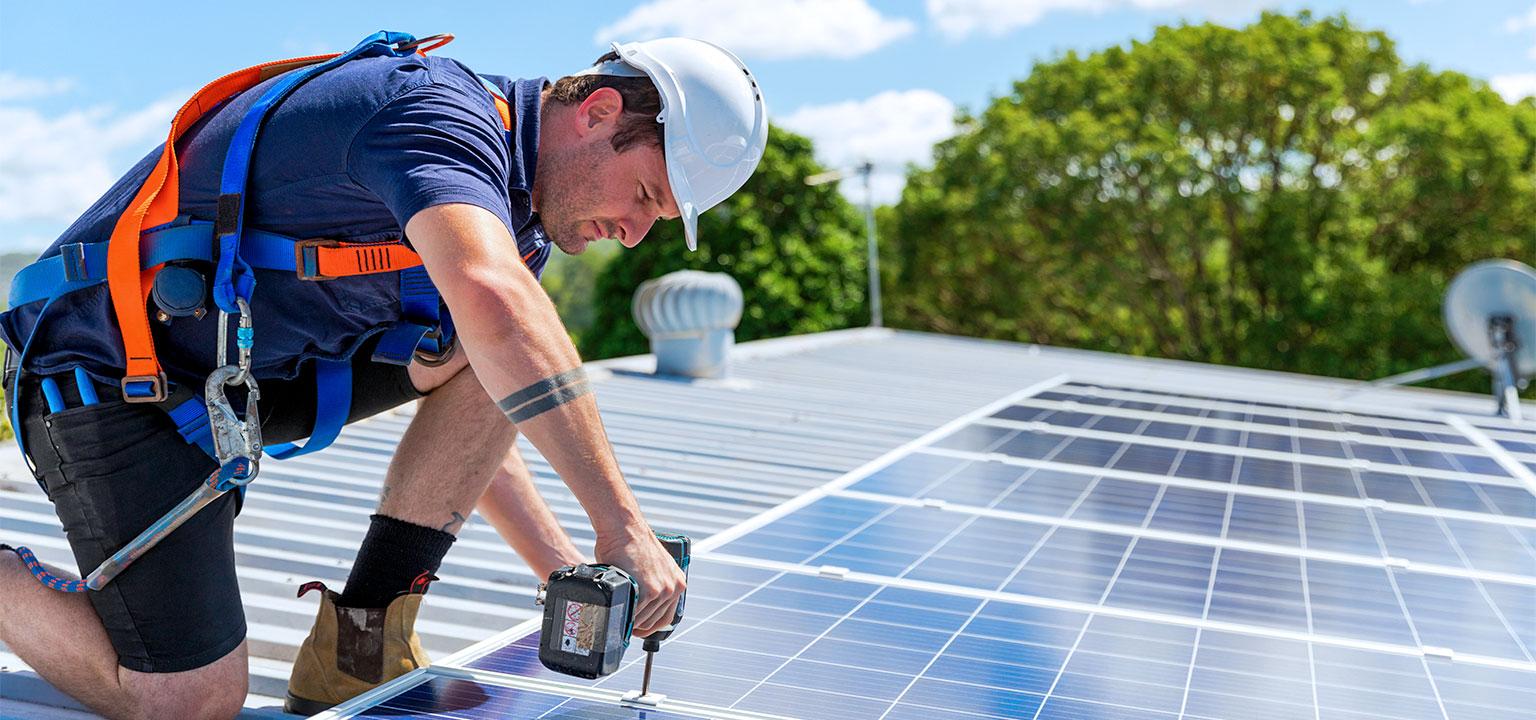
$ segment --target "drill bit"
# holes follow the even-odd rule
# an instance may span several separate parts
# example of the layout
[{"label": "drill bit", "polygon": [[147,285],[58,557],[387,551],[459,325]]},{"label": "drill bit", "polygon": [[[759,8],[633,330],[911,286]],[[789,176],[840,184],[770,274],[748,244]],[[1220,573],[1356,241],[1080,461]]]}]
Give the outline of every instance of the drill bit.
[{"label": "drill bit", "polygon": [[647,649],[645,656],[641,695],[642,697],[648,695],[651,681],[653,659],[656,652]]}]

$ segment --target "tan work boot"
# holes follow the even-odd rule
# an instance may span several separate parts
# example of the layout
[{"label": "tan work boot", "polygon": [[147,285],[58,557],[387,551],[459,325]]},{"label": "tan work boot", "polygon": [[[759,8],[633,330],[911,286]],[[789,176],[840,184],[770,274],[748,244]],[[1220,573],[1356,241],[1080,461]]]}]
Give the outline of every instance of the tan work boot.
[{"label": "tan work boot", "polygon": [[337,604],[338,595],[318,582],[307,583],[298,590],[301,597],[311,589],[321,589],[322,596],[317,618],[293,665],[284,708],[289,713],[308,715],[316,714],[410,671],[430,664],[413,628],[428,581],[437,579],[425,576],[412,585],[412,590],[396,598],[385,608],[347,608]]}]

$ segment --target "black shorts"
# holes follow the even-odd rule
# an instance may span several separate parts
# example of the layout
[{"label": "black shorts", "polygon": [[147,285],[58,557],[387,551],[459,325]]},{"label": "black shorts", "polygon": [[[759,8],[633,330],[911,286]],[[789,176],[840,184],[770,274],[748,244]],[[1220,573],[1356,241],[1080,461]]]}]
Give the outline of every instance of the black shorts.
[{"label": "black shorts", "polygon": [[[21,404],[23,440],[36,466],[38,480],[55,507],[82,575],[87,574],[194,490],[216,468],[212,458],[183,440],[168,415],[153,405],[123,403],[115,388],[98,385],[99,403],[82,408],[72,376],[57,378],[68,409],[49,414],[36,378],[23,378]],[[246,628],[235,570],[233,522],[240,509],[241,493],[230,492],[216,500],[159,543],[103,589],[87,593],[124,667],[141,672],[178,672],[206,666],[236,648],[245,637]],[[264,442],[273,443],[295,440],[309,434],[316,404],[312,377],[292,381],[261,383]],[[350,423],[419,398],[405,367],[370,362],[368,352],[359,351],[355,362]]]}]

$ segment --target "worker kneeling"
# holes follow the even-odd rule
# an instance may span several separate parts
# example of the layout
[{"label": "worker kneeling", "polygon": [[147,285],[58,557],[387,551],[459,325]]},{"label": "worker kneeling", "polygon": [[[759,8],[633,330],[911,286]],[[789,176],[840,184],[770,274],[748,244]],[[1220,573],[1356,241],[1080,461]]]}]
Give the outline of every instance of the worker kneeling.
[{"label": "worker kneeling", "polygon": [[222,77],[202,90],[175,118],[168,143],[140,162],[16,279],[0,331],[9,348],[4,382],[18,438],[65,529],[83,579],[42,565],[24,547],[0,554],[0,639],[43,677],[96,711],[112,717],[230,717],[246,698],[247,649],[235,567],[232,524],[264,454],[284,458],[321,449],[348,423],[421,398],[388,469],[378,506],[341,593],[310,582],[299,591],[321,590],[320,613],[293,666],[287,708],[314,713],[428,662],[412,627],[423,597],[465,518],[477,507],[539,576],[585,561],[539,496],[513,439],[527,435],[582,503],[596,533],[595,560],[627,570],[641,588],[634,630],[641,637],[668,624],[686,580],[644,519],[612,456],[580,360],[537,278],[553,248],[575,255],[603,237],[634,247],[657,219],[680,218],[692,250],[698,215],[738,190],[757,166],[768,135],[764,105],[753,76],[733,55],[705,42],[675,38],[617,45],[589,69],[551,82],[478,75],[406,34],[378,32],[347,53],[271,63]]}]

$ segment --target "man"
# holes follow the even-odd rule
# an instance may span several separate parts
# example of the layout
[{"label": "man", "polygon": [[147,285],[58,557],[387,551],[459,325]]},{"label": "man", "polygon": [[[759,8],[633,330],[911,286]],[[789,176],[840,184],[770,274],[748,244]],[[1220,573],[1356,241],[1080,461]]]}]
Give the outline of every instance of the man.
[{"label": "man", "polygon": [[[396,273],[327,280],[271,270],[255,271],[253,375],[260,385],[263,431],[269,444],[303,438],[328,407],[314,395],[321,362],[350,366],[350,421],[422,398],[389,468],[378,509],[340,595],[325,590],[315,626],[296,660],[288,698],[291,711],[315,712],[426,662],[411,627],[425,587],[478,499],[482,511],[538,574],[582,560],[535,489],[513,443],[517,431],[529,437],[579,499],[594,525],[597,560],[626,568],[642,588],[634,630],[641,636],[668,623],[685,581],[654,536],[617,468],[577,355],[537,278],[552,245],[574,255],[604,237],[633,248],[658,218],[681,218],[692,249],[697,215],[742,187],[766,143],[766,113],[754,78],[734,56],[704,42],[676,38],[616,45],[590,69],[552,83],[479,76],[452,59],[402,52],[366,54],[325,71],[297,88],[270,113],[251,158],[243,209],[245,226],[289,237],[365,242],[406,236],[457,328],[457,345],[404,367],[379,360],[402,311]],[[104,588],[81,596],[45,589],[11,553],[0,552],[0,639],[50,682],[103,715],[115,717],[230,717],[246,696],[247,654],[234,565],[231,527],[242,497],[231,491],[199,512]],[[218,465],[183,435],[164,403],[131,402],[112,294],[104,284],[17,306],[0,319],[0,332],[19,360],[17,431],[65,528],[79,567],[87,573],[203,482]],[[180,214],[205,221],[224,212],[219,173],[241,119],[278,76],[219,105],[177,142]],[[155,346],[172,385],[198,390],[214,367],[212,339],[221,320],[197,285],[192,307],[157,279],[148,303]],[[161,154],[158,149],[132,170],[44,253],[44,259],[104,241]],[[211,264],[177,264],[205,274]]]}]

